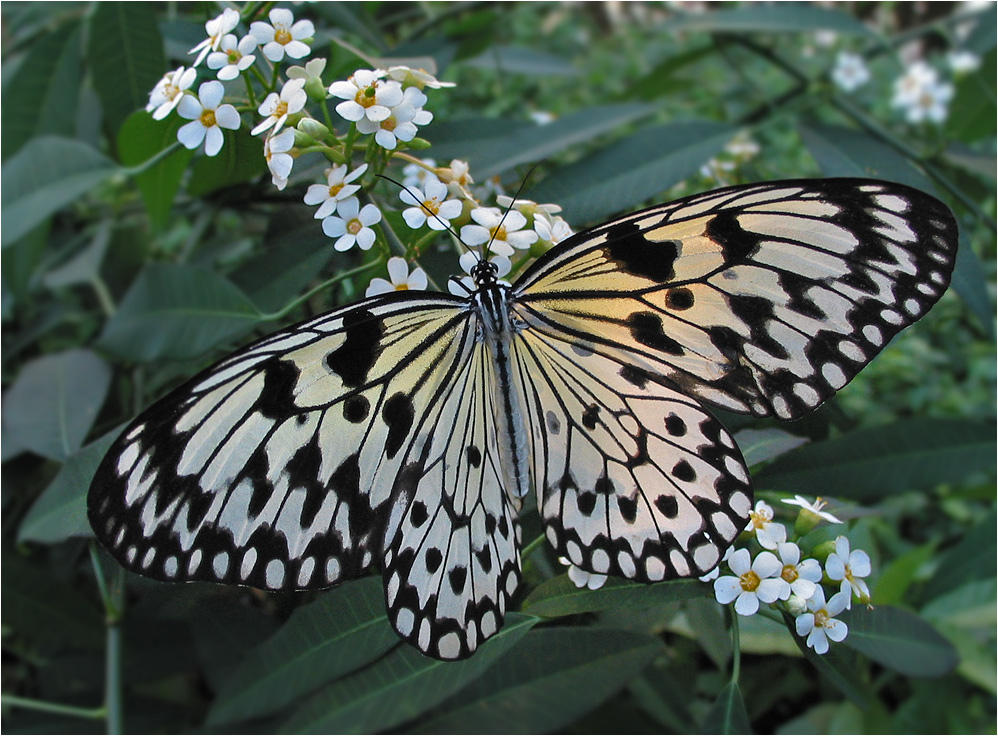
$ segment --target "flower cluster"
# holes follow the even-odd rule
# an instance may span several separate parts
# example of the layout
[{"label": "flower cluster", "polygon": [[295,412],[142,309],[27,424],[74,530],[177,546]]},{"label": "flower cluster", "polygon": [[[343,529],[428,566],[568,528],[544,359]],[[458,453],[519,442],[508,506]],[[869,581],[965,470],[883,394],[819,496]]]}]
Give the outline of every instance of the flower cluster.
[{"label": "flower cluster", "polygon": [[[789,542],[787,528],[775,519],[774,508],[759,500],[751,513],[745,532],[759,549],[753,558],[748,547],[730,548],[720,565],[701,579],[713,582],[715,598],[722,604],[733,604],[737,615],[748,616],[757,613],[763,604],[780,608],[794,616],[797,633],[819,654],[827,653],[830,641],[841,642],[848,633],[847,625],[835,617],[850,607],[853,599],[868,604],[870,600],[870,592],[864,580],[872,571],[869,556],[861,550],[850,550],[849,540],[844,536],[838,536],[831,547],[820,546],[814,551],[815,557],[804,558],[797,539]],[[811,503],[798,496],[784,502],[801,508],[794,527],[795,535],[803,535],[822,522],[841,523],[836,517],[824,510],[821,500]],[[836,592],[827,600],[823,583],[834,586]],[[720,575],[722,565],[732,574]],[[819,561],[824,556],[824,569]]]},{"label": "flower cluster", "polygon": [[700,167],[700,175],[720,184],[731,184],[735,182],[732,176],[738,167],[760,154],[760,145],[746,132],[740,132],[729,141],[719,155],[713,157]]},{"label": "flower cluster", "polygon": [[948,105],[954,94],[954,88],[952,84],[939,78],[938,72],[926,62],[918,61],[911,65],[903,76],[895,81],[892,106],[901,109],[909,123],[919,123],[925,121],[940,123],[944,122],[948,114]]}]

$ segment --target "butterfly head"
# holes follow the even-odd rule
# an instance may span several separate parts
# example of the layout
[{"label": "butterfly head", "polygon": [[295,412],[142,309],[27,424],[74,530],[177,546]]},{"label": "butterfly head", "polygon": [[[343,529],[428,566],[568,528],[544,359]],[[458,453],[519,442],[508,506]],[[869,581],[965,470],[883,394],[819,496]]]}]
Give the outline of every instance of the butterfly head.
[{"label": "butterfly head", "polygon": [[485,288],[496,285],[499,280],[499,270],[497,265],[491,261],[483,259],[479,259],[471,269],[470,274],[474,280],[477,288]]}]

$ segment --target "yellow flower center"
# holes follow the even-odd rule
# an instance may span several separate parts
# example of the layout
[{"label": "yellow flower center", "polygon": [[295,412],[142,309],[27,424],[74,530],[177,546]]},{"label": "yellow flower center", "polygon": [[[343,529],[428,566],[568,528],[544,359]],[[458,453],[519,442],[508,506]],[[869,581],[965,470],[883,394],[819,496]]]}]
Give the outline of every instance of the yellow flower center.
[{"label": "yellow flower center", "polygon": [[331,198],[335,198],[345,185],[342,183],[337,183],[329,186],[328,188],[329,194]]},{"label": "yellow flower center", "polygon": [[505,227],[501,226],[490,230],[493,240],[505,242],[507,239],[507,232]]},{"label": "yellow flower center", "polygon": [[771,517],[766,512],[750,512],[750,518],[754,528],[758,530],[763,528],[771,521]]},{"label": "yellow flower center", "polygon": [[409,285],[406,283],[401,283],[403,284],[399,284],[395,285],[395,290],[398,291],[404,291],[409,290]]},{"label": "yellow flower center", "polygon": [[209,128],[216,126],[216,122],[215,111],[206,109],[202,111],[199,120],[204,127]]},{"label": "yellow flower center", "polygon": [[230,64],[236,64],[242,58],[242,54],[236,49],[232,49],[227,52],[227,58]]},{"label": "yellow flower center", "polygon": [[274,41],[282,45],[285,45],[291,42],[293,39],[292,35],[288,29],[278,27],[280,28],[275,29]]},{"label": "yellow flower center", "polygon": [[349,233],[356,235],[363,229],[363,224],[357,219],[353,219],[347,224],[346,228]]},{"label": "yellow flower center", "polygon": [[282,100],[277,103],[273,116],[273,117],[278,118],[283,116],[288,113],[288,103]]},{"label": "yellow flower center", "polygon": [[422,205],[425,210],[435,215],[439,213],[440,208],[441,204],[438,199],[433,198],[423,201]]},{"label": "yellow flower center", "polygon": [[372,85],[368,87],[360,89],[355,97],[355,101],[363,107],[367,108],[376,104],[376,85]]},{"label": "yellow flower center", "polygon": [[825,627],[831,618],[826,609],[820,609],[814,613],[815,621],[815,627]]},{"label": "yellow flower center", "polygon": [[390,117],[385,120],[381,122],[381,128],[388,131],[392,131],[397,127],[397,122],[394,117]]},{"label": "yellow flower center", "polygon": [[761,581],[759,577],[755,572],[750,570],[739,577],[741,586],[744,591],[751,592],[756,590],[759,586]]},{"label": "yellow flower center", "polygon": [[789,583],[795,582],[799,578],[798,572],[796,567],[788,564],[784,566],[781,575],[782,579]]}]

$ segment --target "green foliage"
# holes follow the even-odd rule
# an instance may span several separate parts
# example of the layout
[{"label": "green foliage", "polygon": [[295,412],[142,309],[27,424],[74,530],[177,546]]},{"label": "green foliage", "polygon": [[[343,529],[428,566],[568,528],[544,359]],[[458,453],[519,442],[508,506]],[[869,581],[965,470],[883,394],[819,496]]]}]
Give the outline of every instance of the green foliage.
[{"label": "green foliage", "polygon": [[[157,122],[143,109],[162,74],[190,63],[215,5],[8,3],[3,5],[3,371],[5,726],[12,731],[156,730],[160,732],[802,732],[992,732],[994,727],[996,594],[994,281],[995,277],[995,11],[948,4],[729,3],[690,13],[683,4],[316,3],[292,8],[317,24],[312,56],[328,58],[323,86],[363,68],[417,60],[457,87],[426,91],[434,119],[402,154],[468,161],[474,181],[563,207],[562,216],[577,230],[621,212],[725,184],[820,175],[880,177],[932,192],[954,208],[962,233],[952,292],[921,322],[900,336],[830,406],[790,426],[728,416],[758,487],[791,527],[797,510],[777,501],[789,495],[823,496],[846,526],[821,525],[802,540],[809,554],[825,554],[837,533],[871,553],[872,609],[858,603],[841,615],[850,635],[820,656],[799,636],[790,614],[739,618],[739,644],[731,644],[731,610],[716,603],[711,585],[690,579],[645,586],[611,578],[598,591],[575,587],[543,544],[524,552],[525,586],[502,630],[467,661],[442,664],[401,643],[388,625],[380,577],[357,580],[319,594],[280,595],[195,585],[167,586],[126,575],[90,542],[85,499],[90,479],[121,426],[142,408],[249,338],[360,297],[391,253],[420,264],[442,291],[458,261],[447,239],[405,227],[395,186],[374,178],[375,171],[400,179],[403,163],[349,130],[330,99],[309,105],[330,135],[298,141],[288,186],[275,188],[254,126],[261,97],[241,105],[242,123],[213,158],[179,145],[177,112]],[[302,195],[332,164],[368,162],[362,193],[385,212],[374,249],[336,252]],[[917,51],[955,88],[945,122],[912,122],[892,102],[894,82]],[[847,92],[832,77],[839,51],[861,54],[872,75],[868,84]],[[982,60],[978,69],[953,72],[944,57],[953,48],[972,51]],[[273,90],[273,68],[258,53],[253,82]],[[525,542],[541,536],[536,512],[524,512]],[[242,23],[264,19],[267,7],[250,4]],[[227,84],[232,94],[245,94],[240,78]],[[202,63],[199,83],[215,77]]]}]

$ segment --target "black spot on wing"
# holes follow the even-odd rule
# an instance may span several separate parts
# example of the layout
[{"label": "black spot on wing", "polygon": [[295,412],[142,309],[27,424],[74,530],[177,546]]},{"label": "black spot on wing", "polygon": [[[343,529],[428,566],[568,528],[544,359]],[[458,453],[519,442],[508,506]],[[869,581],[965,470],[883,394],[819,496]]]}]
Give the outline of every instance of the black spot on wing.
[{"label": "black spot on wing", "polygon": [[375,317],[369,310],[358,310],[347,314],[343,321],[344,341],[339,347],[327,354],[325,361],[328,369],[340,377],[345,387],[356,388],[366,382],[367,374],[373,366],[380,349],[380,341],[383,334],[383,322]]},{"label": "black spot on wing", "polygon": [[343,414],[345,419],[349,422],[357,424],[364,421],[367,417],[370,411],[370,403],[368,399],[361,395],[355,395],[345,400],[343,406]]},{"label": "black spot on wing", "polygon": [[383,417],[389,429],[385,449],[386,454],[389,459],[393,458],[401,448],[412,427],[415,417],[415,413],[410,396],[398,392],[386,401],[383,411]]},{"label": "black spot on wing", "polygon": [[715,214],[708,222],[706,229],[706,236],[720,245],[725,250],[725,259],[728,265],[746,262],[757,248],[761,238],[758,234],[745,231],[738,220],[739,211],[721,211]]},{"label": "black spot on wing", "polygon": [[300,374],[293,362],[276,359],[270,359],[263,370],[264,385],[260,393],[254,408],[267,418],[282,420],[292,413],[295,407],[293,391]]},{"label": "black spot on wing", "polygon": [[621,270],[659,282],[667,282],[675,278],[674,264],[680,253],[680,244],[676,241],[654,242],[643,236],[634,223],[625,223],[610,228],[607,234],[607,243],[604,251],[618,264]]},{"label": "black spot on wing", "polygon": [[653,349],[658,350],[670,355],[680,356],[684,354],[682,346],[674,339],[664,334],[661,316],[651,312],[634,312],[628,318],[626,323],[632,335],[637,342]]}]

